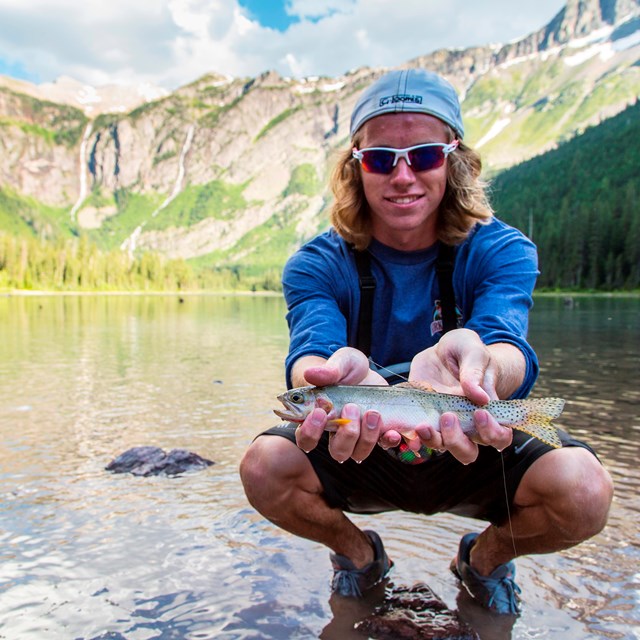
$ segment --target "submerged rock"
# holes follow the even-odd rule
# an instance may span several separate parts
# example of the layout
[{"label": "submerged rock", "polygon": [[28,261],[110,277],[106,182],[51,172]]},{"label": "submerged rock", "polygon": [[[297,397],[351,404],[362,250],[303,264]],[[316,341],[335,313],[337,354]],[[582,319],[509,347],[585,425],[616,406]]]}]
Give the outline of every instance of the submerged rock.
[{"label": "submerged rock", "polygon": [[387,593],[384,602],[371,614],[354,626],[357,630],[377,640],[480,640],[478,634],[467,624],[461,620],[456,612],[452,610],[425,584],[419,583],[411,587],[400,586],[391,588]]},{"label": "submerged rock", "polygon": [[137,476],[161,475],[174,476],[185,472],[197,470],[213,465],[213,461],[208,460],[196,454],[183,449],[174,449],[167,453],[159,447],[149,446],[137,446],[126,451],[117,457],[106,466],[105,470],[117,473],[130,473]]}]

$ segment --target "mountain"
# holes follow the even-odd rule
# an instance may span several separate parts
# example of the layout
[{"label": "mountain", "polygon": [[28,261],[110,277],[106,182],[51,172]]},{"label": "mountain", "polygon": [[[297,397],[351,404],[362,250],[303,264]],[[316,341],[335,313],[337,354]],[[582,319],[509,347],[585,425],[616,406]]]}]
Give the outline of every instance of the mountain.
[{"label": "mountain", "polygon": [[76,107],[82,110],[88,117],[95,117],[103,113],[126,113],[146,102],[168,96],[168,91],[148,83],[137,85],[118,85],[114,84],[94,87],[65,76],[60,77],[54,82],[44,83],[36,85],[26,81],[0,76],[0,86],[14,92],[24,94],[42,101],[52,102]]},{"label": "mountain", "polygon": [[[83,233],[104,249],[153,250],[170,257],[194,259],[197,266],[241,268],[253,273],[280,268],[287,255],[327,224],[327,175],[334,153],[348,144],[348,119],[360,91],[386,70],[362,68],[340,77],[293,80],[268,71],[256,78],[233,78],[212,74],[124,113],[110,111],[103,102],[102,113],[90,112],[77,99],[77,91],[43,94],[9,82],[0,83],[0,229],[48,238]],[[590,126],[621,112],[640,95],[640,0],[571,0],[546,27],[513,43],[456,50],[439,50],[407,62],[405,67],[426,67],[445,75],[460,92],[468,142],[481,151],[489,175],[555,148]],[[122,96],[112,104],[126,104]]]}]

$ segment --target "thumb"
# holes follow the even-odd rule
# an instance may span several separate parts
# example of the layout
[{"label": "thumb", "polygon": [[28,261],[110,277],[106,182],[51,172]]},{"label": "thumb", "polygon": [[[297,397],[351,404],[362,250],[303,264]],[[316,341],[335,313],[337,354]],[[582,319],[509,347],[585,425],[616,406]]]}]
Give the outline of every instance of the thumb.
[{"label": "thumb", "polygon": [[337,350],[327,361],[328,367],[333,368],[337,373],[337,378],[336,382],[347,384],[357,384],[363,380],[369,372],[369,362],[367,356],[362,352],[354,348],[348,347],[344,347]]},{"label": "thumb", "polygon": [[492,375],[487,368],[487,363],[481,358],[477,357],[473,357],[468,359],[460,369],[460,384],[463,392],[466,397],[473,402],[480,405],[486,405],[491,399],[491,395],[486,391],[493,388],[493,384]]},{"label": "thumb", "polygon": [[337,367],[333,366],[327,364],[319,366],[310,367],[305,370],[304,376],[308,383],[317,386],[325,386],[339,383],[341,376],[340,371]]}]

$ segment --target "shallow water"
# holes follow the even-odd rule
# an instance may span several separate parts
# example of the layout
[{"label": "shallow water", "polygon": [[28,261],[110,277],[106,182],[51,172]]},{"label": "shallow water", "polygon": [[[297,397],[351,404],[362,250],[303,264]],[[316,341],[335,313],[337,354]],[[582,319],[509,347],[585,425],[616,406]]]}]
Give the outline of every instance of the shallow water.
[{"label": "shallow water", "polygon": [[[380,600],[380,592],[357,604],[329,598],[329,552],[319,545],[287,535],[265,521],[248,506],[236,472],[242,452],[257,433],[273,423],[274,396],[283,389],[282,361],[288,344],[281,298],[201,296],[185,297],[88,296],[84,297],[2,297],[0,306],[0,638],[25,639],[306,638],[340,639],[363,638],[351,628]],[[544,366],[534,395],[563,395],[568,401],[561,425],[594,445],[616,481],[616,495],[607,529],[587,543],[559,554],[518,559],[518,577],[526,606],[512,629],[474,607],[461,594],[447,567],[462,533],[483,528],[480,522],[446,515],[429,518],[397,513],[354,518],[360,525],[377,529],[396,564],[391,580],[399,585],[423,581],[474,625],[484,639],[640,638],[640,473],[638,469],[640,300],[636,298],[582,298],[567,302],[560,298],[537,298],[530,336]],[[176,478],[111,475],[103,469],[112,458],[134,445],[187,448],[217,462],[206,470]]]}]

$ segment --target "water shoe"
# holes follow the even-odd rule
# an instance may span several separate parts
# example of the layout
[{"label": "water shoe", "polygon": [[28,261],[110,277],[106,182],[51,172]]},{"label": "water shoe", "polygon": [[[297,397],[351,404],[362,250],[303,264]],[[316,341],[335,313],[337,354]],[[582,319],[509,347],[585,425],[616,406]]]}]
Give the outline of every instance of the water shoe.
[{"label": "water shoe", "polygon": [[468,533],[461,538],[457,558],[452,561],[451,570],[460,580],[474,599],[487,609],[500,614],[517,615],[520,611],[518,594],[522,591],[515,582],[515,565],[513,561],[499,566],[488,576],[480,575],[470,564],[470,551],[478,535],[477,533]]},{"label": "water shoe", "polygon": [[371,541],[374,551],[374,560],[359,570],[348,557],[332,553],[330,557],[334,571],[331,588],[333,593],[345,597],[360,597],[369,589],[378,583],[387,575],[393,564],[386,554],[380,537],[373,531],[364,531]]}]

